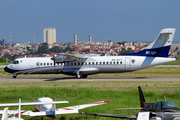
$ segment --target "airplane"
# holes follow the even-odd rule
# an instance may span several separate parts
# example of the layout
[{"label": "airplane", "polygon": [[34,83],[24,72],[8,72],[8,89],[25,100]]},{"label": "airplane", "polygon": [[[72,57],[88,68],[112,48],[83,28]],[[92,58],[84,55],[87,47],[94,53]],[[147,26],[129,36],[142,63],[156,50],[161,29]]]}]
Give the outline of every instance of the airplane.
[{"label": "airplane", "polygon": [[[35,100],[34,99],[29,97],[28,98],[35,102],[23,103],[16,104],[18,103],[16,103],[0,104],[0,107],[7,106],[18,106],[20,104],[22,106],[27,105],[35,105],[35,111],[24,110],[20,110],[21,107],[19,107],[19,111],[15,110],[8,110],[8,114],[13,114],[24,115],[35,116],[35,117],[40,116],[42,120],[44,115],[45,116],[50,117],[54,119],[59,119],[55,116],[58,114],[66,114],[79,113],[79,111],[77,110],[83,109],[89,107],[105,104],[110,102],[108,101],[100,101],[98,102],[85,104],[72,106],[69,107],[59,108],[56,109],[56,108],[55,104],[62,103],[68,103],[68,101],[55,101],[55,98],[52,99],[48,97],[37,98],[39,99]],[[3,112],[4,111],[0,110],[0,114],[3,114]],[[21,111],[20,113],[18,112]]]},{"label": "airplane", "polygon": [[[19,103],[12,103],[0,104],[0,107],[7,107],[3,109],[5,110],[0,110],[0,114],[2,114],[2,116],[1,120],[25,120],[21,118],[21,114],[25,115],[29,115],[30,113],[27,111],[21,110],[21,106],[34,105],[40,105],[53,104],[64,103],[68,103],[68,101],[49,101],[39,102],[35,102],[21,103],[21,99],[19,99]],[[19,106],[18,110],[8,110],[8,107],[6,106]],[[12,115],[10,114],[14,114],[14,116],[10,118],[8,116]],[[16,114],[18,114],[18,118],[15,117]]]},{"label": "airplane", "polygon": [[[141,87],[140,86],[138,87],[140,102],[141,108],[125,108],[115,109],[118,110],[141,110],[144,115],[142,115],[147,117],[147,118],[142,120],[158,120],[180,120],[180,109],[171,101],[160,101],[153,103],[147,103],[144,97]],[[102,116],[107,117],[111,117],[125,119],[134,119],[138,118],[137,115],[133,116],[134,115],[119,115],[107,114],[91,113],[80,113],[82,114],[89,115]],[[148,114],[144,114],[144,112],[148,112]],[[139,113],[141,113],[140,111]]]},{"label": "airplane", "polygon": [[[108,101],[100,101],[98,102],[85,104],[72,106],[69,107],[59,108],[56,109],[56,108],[55,104],[51,104],[38,106],[35,106],[35,112],[31,111],[28,111],[31,113],[28,115],[33,116],[43,116],[41,117],[45,116],[55,118],[57,117],[54,115],[60,114],[64,114],[79,113],[79,111],[77,110],[83,109],[89,107],[105,104],[110,102]],[[55,101],[55,99],[54,97],[52,101],[52,99],[48,97],[38,98],[37,101],[32,98],[29,97],[29,99],[30,99],[35,102],[40,102]]]},{"label": "airplane", "polygon": [[60,53],[57,57],[47,58],[19,58],[15,59],[12,63],[4,68],[5,72],[12,73],[13,78],[16,78],[17,74],[39,74],[43,73],[45,74],[60,73],[68,75],[75,75],[77,79],[78,78],[87,78],[88,76],[89,75],[101,73],[117,73],[130,72],[150,67],[175,61],[175,58],[168,58],[169,51],[173,40],[176,29],[174,28],[165,28],[167,29],[162,29],[159,34],[155,41],[153,42],[144,49],[143,50],[136,53],[129,54],[120,56],[100,56],[100,54],[81,54],[83,55],[68,54]]}]

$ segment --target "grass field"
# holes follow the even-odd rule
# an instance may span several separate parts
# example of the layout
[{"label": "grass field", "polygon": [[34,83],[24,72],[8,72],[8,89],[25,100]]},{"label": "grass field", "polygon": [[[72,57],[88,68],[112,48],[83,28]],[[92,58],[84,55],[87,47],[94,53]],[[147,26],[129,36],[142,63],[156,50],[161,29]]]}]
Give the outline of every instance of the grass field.
[{"label": "grass field", "polygon": [[[139,111],[130,110],[132,111],[115,111],[116,108],[140,107],[137,87],[140,85],[143,91],[147,102],[156,102],[158,97],[159,100],[164,100],[164,96],[166,96],[166,99],[174,102],[178,106],[180,106],[179,100],[180,96],[179,88],[180,84],[179,82],[139,82],[133,81],[135,82],[51,82],[35,83],[37,82],[31,83],[0,83],[0,89],[1,93],[0,95],[1,100],[0,102],[3,103],[18,102],[18,99],[21,98],[23,102],[30,102],[29,97],[36,99],[40,97],[47,96],[52,98],[55,96],[57,100],[65,100],[69,101],[69,104],[60,104],[56,105],[57,108],[69,106],[82,104],[106,100],[110,100],[110,103],[99,106],[97,106],[80,110],[80,112],[100,113],[115,114],[130,114],[134,115]],[[80,115],[82,114],[70,114],[66,115],[58,115],[58,118],[69,120],[90,120],[94,119],[103,120],[111,120],[112,118],[99,117]],[[35,108],[32,106],[25,106],[21,109],[29,110],[33,110]],[[27,116],[26,116],[21,116],[27,120],[32,118]],[[8,109],[17,109],[17,107],[11,107]],[[48,120],[49,118],[44,119]]]},{"label": "grass field", "polygon": [[[121,82],[113,81],[100,82],[96,81],[91,81],[89,82],[86,81],[82,82],[32,82],[24,83],[26,82],[20,83],[0,83],[0,103],[18,102],[18,99],[21,98],[23,102],[31,102],[27,97],[31,97],[35,99],[45,96],[53,98],[55,95],[56,100],[69,101],[69,104],[60,104],[56,105],[57,108],[88,103],[106,100],[110,100],[110,103],[104,105],[98,106],[93,107],[80,110],[80,112],[99,113],[129,115],[135,115],[139,110],[133,111],[135,110],[125,111],[116,111],[113,109],[120,108],[133,108],[131,107],[139,108],[140,104],[139,99],[137,87],[141,86],[145,96],[146,102],[156,102],[158,97],[159,101],[164,100],[164,95],[168,101],[172,101],[178,106],[180,107],[180,101],[179,103],[180,95],[180,82],[175,81],[171,81],[167,82],[167,81],[162,82],[156,81],[157,82],[148,81],[144,82],[136,81],[130,81],[126,82],[126,81]],[[102,74],[92,75],[88,77],[180,77],[180,67],[152,67],[145,69],[129,73],[107,74]],[[102,120],[112,120],[112,118],[100,117],[89,116],[78,114],[69,114],[65,115],[56,116],[62,120],[91,120],[95,119]],[[17,75],[20,76],[25,76],[30,77],[34,76],[59,77],[67,77],[61,74],[55,75]],[[0,76],[11,76],[11,74],[7,73],[2,69],[0,69]],[[25,106],[21,109],[28,110],[34,110],[34,106]],[[26,120],[32,119],[32,117],[26,116],[21,116]],[[10,107],[11,110],[17,109],[17,107]],[[45,117],[45,120],[49,120],[49,118]]]}]

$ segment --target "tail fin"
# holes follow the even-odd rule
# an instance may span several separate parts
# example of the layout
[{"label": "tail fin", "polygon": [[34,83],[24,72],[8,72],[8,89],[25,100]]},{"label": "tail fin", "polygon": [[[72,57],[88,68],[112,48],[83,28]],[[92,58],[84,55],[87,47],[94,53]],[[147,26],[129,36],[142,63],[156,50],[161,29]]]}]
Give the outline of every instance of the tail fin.
[{"label": "tail fin", "polygon": [[2,119],[0,120],[7,120],[8,116],[8,108],[6,106],[6,109],[5,107],[2,115]]},{"label": "tail fin", "polygon": [[157,57],[168,57],[169,52],[173,39],[176,29],[172,28],[165,28],[167,29],[162,29],[155,41],[153,42],[143,50],[139,52],[130,54],[128,55],[142,56]]},{"label": "tail fin", "polygon": [[138,88],[140,101],[141,108],[145,107],[146,106],[146,102],[142,91],[140,85]]}]

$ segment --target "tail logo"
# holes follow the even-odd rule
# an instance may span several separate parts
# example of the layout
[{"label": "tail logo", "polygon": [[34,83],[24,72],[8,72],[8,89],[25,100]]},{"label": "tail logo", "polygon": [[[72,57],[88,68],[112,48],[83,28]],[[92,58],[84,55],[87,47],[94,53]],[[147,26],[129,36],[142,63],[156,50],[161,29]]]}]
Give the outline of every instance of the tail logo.
[{"label": "tail logo", "polygon": [[154,55],[158,52],[154,51],[146,51],[146,53],[144,54],[149,55]]}]

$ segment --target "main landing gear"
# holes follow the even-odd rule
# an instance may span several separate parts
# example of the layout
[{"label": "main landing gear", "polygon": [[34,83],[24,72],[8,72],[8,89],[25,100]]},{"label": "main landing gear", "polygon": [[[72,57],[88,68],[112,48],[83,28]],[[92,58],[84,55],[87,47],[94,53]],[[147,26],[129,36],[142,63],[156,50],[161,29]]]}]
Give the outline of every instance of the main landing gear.
[{"label": "main landing gear", "polygon": [[89,75],[84,75],[78,72],[76,74],[76,78],[80,79],[81,78],[87,78],[88,76]]},{"label": "main landing gear", "polygon": [[12,74],[13,78],[16,78],[17,76],[17,74]]}]

